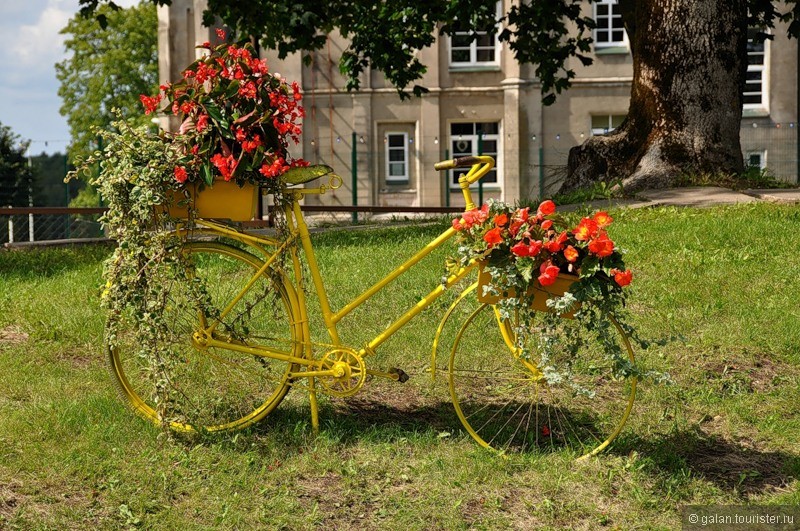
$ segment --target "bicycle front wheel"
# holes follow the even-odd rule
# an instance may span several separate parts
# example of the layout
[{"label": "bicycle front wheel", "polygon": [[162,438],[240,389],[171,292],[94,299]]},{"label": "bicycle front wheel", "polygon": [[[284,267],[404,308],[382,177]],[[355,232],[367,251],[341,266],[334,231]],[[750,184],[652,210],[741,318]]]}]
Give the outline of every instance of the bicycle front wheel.
[{"label": "bicycle front wheel", "polygon": [[[173,281],[169,287],[165,310],[170,332],[155,339],[140,327],[129,312],[114,317],[107,338],[110,368],[123,398],[137,412],[157,425],[168,424],[171,429],[182,432],[214,432],[241,429],[258,421],[275,409],[290,388],[288,373],[299,369],[295,364],[268,357],[270,351],[302,357],[302,330],[293,314],[293,290],[283,275],[272,269],[259,276],[238,303],[232,303],[263,265],[260,259],[238,248],[215,242],[189,242],[182,248],[192,273],[186,281]],[[229,344],[254,348],[253,354],[218,346],[204,346],[197,334],[216,322],[216,337],[227,338]]]},{"label": "bicycle front wheel", "polygon": [[[572,360],[570,381],[594,395],[578,393],[567,383],[549,384],[535,363],[539,360],[534,349],[530,361],[515,355],[514,326],[508,321],[500,321],[493,306],[484,304],[469,316],[459,331],[454,343],[449,362],[449,388],[456,412],[464,427],[480,445],[503,452],[567,450],[575,453],[576,457],[593,455],[601,451],[618,435],[629,415],[634,401],[636,385],[636,378],[620,379],[612,378],[611,363],[606,358],[599,342],[587,342],[578,353],[569,355]],[[608,316],[608,323],[622,352],[633,362],[634,357],[629,340],[614,320]],[[564,319],[564,326],[575,324]]]}]

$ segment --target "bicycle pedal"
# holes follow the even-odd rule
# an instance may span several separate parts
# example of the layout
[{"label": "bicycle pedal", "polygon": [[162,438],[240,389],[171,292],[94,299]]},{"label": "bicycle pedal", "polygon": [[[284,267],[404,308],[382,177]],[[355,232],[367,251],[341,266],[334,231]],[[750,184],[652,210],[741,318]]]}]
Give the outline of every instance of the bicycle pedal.
[{"label": "bicycle pedal", "polygon": [[389,374],[397,375],[397,381],[401,383],[406,383],[409,379],[409,375],[399,368],[390,368],[388,371]]}]

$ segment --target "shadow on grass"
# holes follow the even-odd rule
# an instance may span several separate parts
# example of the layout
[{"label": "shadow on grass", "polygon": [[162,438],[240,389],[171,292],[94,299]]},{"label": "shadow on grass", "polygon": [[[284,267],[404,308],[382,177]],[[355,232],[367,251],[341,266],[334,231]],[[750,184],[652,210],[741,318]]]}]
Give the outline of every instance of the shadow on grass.
[{"label": "shadow on grass", "polygon": [[48,248],[8,251],[0,249],[0,270],[8,280],[25,280],[51,277],[85,267],[100,266],[105,259],[113,252],[113,246],[106,244],[99,244],[58,248]]},{"label": "shadow on grass", "polygon": [[737,493],[743,498],[768,491],[785,489],[795,480],[800,480],[800,456],[784,452],[759,450],[745,441],[737,442],[704,431],[696,427],[650,438],[639,437],[635,434],[625,437],[610,451],[620,454],[627,454],[634,450],[649,459],[657,470],[673,476],[689,471],[693,476],[702,478],[723,491]]}]

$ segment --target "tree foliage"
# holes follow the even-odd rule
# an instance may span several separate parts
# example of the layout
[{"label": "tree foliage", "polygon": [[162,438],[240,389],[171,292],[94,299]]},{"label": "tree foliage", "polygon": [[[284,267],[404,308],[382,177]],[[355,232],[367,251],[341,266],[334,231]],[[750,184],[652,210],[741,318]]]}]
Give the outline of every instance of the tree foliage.
[{"label": "tree foliage", "polygon": [[[341,57],[340,70],[347,79],[349,89],[359,89],[359,75],[368,67],[380,71],[400,92],[401,97],[407,96],[409,91],[418,96],[427,90],[417,83],[426,71],[426,66],[420,62],[417,51],[433,45],[437,35],[450,35],[455,31],[492,31],[501,24],[500,40],[507,43],[518,62],[535,65],[535,74],[541,83],[544,104],[554,103],[557,94],[568,88],[576,74],[567,62],[573,56],[586,66],[593,60],[585,54],[590,51],[593,19],[583,16],[581,9],[584,0],[564,0],[515,2],[505,13],[497,13],[495,0],[452,0],[430,1],[408,0],[330,0],[322,3],[317,0],[209,0],[203,20],[209,25],[217,16],[239,34],[258,36],[265,46],[277,50],[281,58],[298,51],[306,53],[323,48],[328,33],[337,30],[351,42]],[[789,35],[800,36],[800,5],[798,1],[748,0],[749,25],[766,29],[773,28],[777,20],[790,22]],[[109,0],[80,0],[82,14],[104,16],[98,6],[114,3]],[[620,0],[624,10],[632,11],[635,0]],[[154,4],[169,5],[171,0],[151,0]]]},{"label": "tree foliage", "polygon": [[29,187],[32,187],[32,175],[27,158],[25,154],[28,148],[29,142],[24,141],[7,126],[0,124],[0,206],[29,206]]},{"label": "tree foliage", "polygon": [[[77,157],[85,158],[97,145],[97,136],[93,131],[93,127],[108,128],[114,119],[111,110],[118,107],[124,116],[134,117],[143,125],[151,120],[142,113],[139,95],[153,93],[158,81],[157,19],[155,5],[145,0],[138,5],[127,9],[115,8],[109,5],[96,6],[98,18],[76,15],[60,33],[67,35],[65,46],[71,56],[55,66],[60,85],[59,94],[64,102],[60,110],[67,119],[73,139],[68,152],[73,160]],[[97,19],[102,16],[103,24]]]}]

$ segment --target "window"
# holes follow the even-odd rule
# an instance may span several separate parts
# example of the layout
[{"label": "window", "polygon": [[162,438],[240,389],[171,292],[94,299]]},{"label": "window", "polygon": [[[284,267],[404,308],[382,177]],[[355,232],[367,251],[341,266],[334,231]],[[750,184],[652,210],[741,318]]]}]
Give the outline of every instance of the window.
[{"label": "window", "polygon": [[[467,31],[463,32],[454,32],[450,38],[450,66],[460,67],[493,66],[499,66],[499,48],[498,31],[489,32],[483,31]],[[498,20],[500,17],[500,1],[497,5]]]},{"label": "window", "polygon": [[748,29],[747,59],[748,63],[746,76],[745,87],[743,93],[743,102],[745,108],[765,108],[767,100],[766,95],[766,72],[765,68],[766,62],[766,42],[755,42],[755,37],[761,30],[754,28]]},{"label": "window", "polygon": [[745,166],[748,168],[755,168],[761,170],[766,167],[766,151],[760,151],[758,152],[748,152],[745,157]]},{"label": "window", "polygon": [[621,125],[626,116],[624,115],[591,115],[591,133],[593,136],[606,134],[612,131]]},{"label": "window", "polygon": [[409,180],[409,168],[408,137],[407,133],[393,132],[388,132],[385,137],[386,157],[386,180],[387,184],[406,184]]},{"label": "window", "polygon": [[599,0],[593,4],[594,14],[594,19],[596,23],[596,27],[593,31],[594,43],[596,48],[627,46],[627,36],[625,31],[620,7],[616,0]]},{"label": "window", "polygon": [[[450,123],[450,137],[451,157],[455,158],[473,155],[485,155],[492,156],[496,162],[495,167],[481,181],[483,185],[496,188],[501,184],[499,172],[500,163],[499,156],[499,122],[486,122],[482,123]],[[458,181],[461,171],[452,171],[450,179],[451,187],[458,188]]]}]

